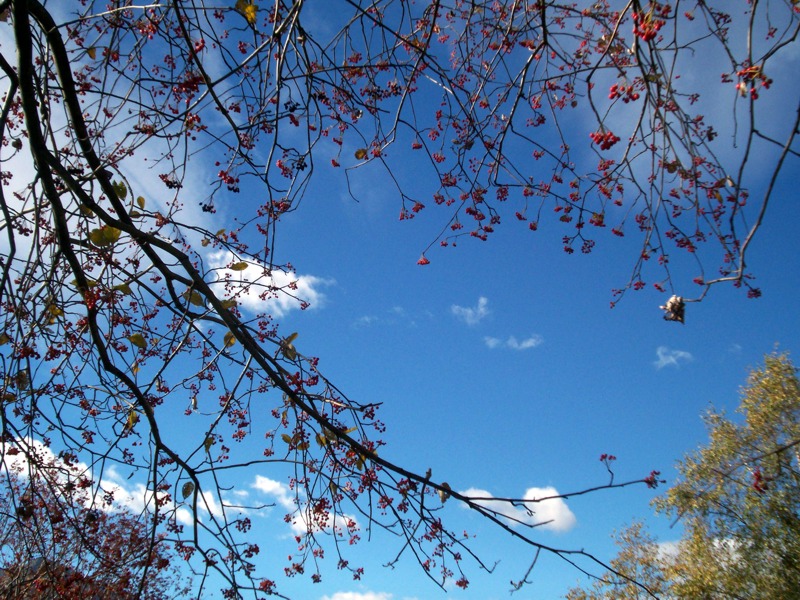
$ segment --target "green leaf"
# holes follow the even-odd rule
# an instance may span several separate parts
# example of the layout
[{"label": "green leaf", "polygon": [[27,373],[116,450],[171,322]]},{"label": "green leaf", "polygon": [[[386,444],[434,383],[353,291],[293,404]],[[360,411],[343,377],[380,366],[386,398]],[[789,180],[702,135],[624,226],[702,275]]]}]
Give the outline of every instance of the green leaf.
[{"label": "green leaf", "polygon": [[246,262],[241,261],[243,262],[238,262],[231,265],[230,269],[234,271],[241,271],[246,270],[249,266],[250,265]]},{"label": "green leaf", "polygon": [[281,439],[287,444],[291,444],[292,443],[292,439],[289,435],[284,433],[284,434],[281,435]]},{"label": "green leaf", "polygon": [[138,196],[136,199],[136,203],[139,207],[140,209],[144,209],[145,207],[145,198],[142,196]]},{"label": "green leaf", "polygon": [[8,335],[6,333],[2,333],[1,335],[0,333],[0,345],[4,345],[8,343],[9,343],[10,339]]}]

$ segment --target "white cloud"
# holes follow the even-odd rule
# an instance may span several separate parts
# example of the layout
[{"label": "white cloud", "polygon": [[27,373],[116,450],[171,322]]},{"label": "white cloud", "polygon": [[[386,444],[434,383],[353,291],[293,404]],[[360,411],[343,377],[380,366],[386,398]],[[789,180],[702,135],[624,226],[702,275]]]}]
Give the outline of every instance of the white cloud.
[{"label": "white cloud", "polygon": [[488,348],[493,349],[500,347],[504,347],[520,351],[530,349],[538,346],[543,343],[543,339],[539,334],[534,334],[527,338],[520,341],[515,336],[511,336],[504,340],[497,338],[488,336],[484,337],[484,342]]},{"label": "white cloud", "polygon": [[274,497],[276,502],[282,507],[288,510],[293,510],[296,508],[295,495],[286,484],[271,479],[260,475],[256,475],[255,480],[251,487],[258,490],[267,495]]},{"label": "white cloud", "polygon": [[483,319],[490,314],[490,310],[488,308],[488,299],[484,296],[479,297],[477,305],[474,307],[463,307],[455,304],[451,306],[451,313],[458,318],[462,320],[468,325],[472,326],[477,324]]},{"label": "white cloud", "polygon": [[665,346],[659,346],[656,351],[657,356],[657,360],[653,362],[654,366],[659,370],[667,366],[679,367],[681,364],[689,362],[693,360],[692,354],[686,351],[678,350],[672,350]]},{"label": "white cloud", "polygon": [[337,592],[332,595],[326,595],[321,597],[320,600],[392,600],[393,596],[391,593],[381,592],[355,592],[349,591],[347,592]]},{"label": "white cloud", "polygon": [[[231,264],[240,262],[228,251],[214,252],[208,256],[209,267],[216,269],[217,283],[224,285],[227,293],[237,299],[241,307],[253,312],[266,312],[275,317],[281,317],[293,310],[309,308],[319,308],[324,304],[325,296],[320,290],[324,286],[332,284],[333,280],[307,275],[288,273],[278,269],[270,270],[263,265],[247,261],[247,267],[237,272],[226,267]],[[217,287],[218,292],[223,291]]]},{"label": "white cloud", "polygon": [[335,514],[331,512],[315,513],[312,507],[306,503],[298,502],[296,493],[286,484],[257,474],[251,486],[266,495],[273,497],[277,504],[292,516],[290,525],[293,531],[300,533],[311,531],[329,530],[333,528],[336,531],[354,531],[360,527],[355,517],[347,514]]},{"label": "white cloud", "polygon": [[[562,498],[551,498],[558,495],[558,491],[553,487],[546,487],[542,488],[532,487],[527,489],[522,499],[527,500],[534,500],[538,498],[549,498],[540,502],[531,502],[525,503],[525,507],[514,506],[506,502],[495,500],[482,500],[477,503],[495,512],[512,526],[523,525],[533,525],[556,532],[564,532],[570,530],[578,521]],[[489,492],[478,488],[471,488],[460,493],[466,496],[474,498],[491,498],[495,497]]]},{"label": "white cloud", "polygon": [[[90,467],[85,463],[78,461],[65,468],[63,461],[39,440],[25,438],[9,442],[0,443],[0,466],[20,477],[28,477],[36,473],[38,469],[37,464],[57,466],[59,470],[49,469],[49,473],[59,472],[58,479],[66,483],[67,472],[74,476],[87,475],[92,478]],[[92,494],[87,493],[84,499],[85,507],[100,508],[108,513],[123,509],[134,514],[144,513],[153,509],[153,492],[141,483],[131,483],[121,476],[116,468],[112,465],[103,470],[104,476],[100,481],[98,487],[102,494],[109,494],[113,499],[113,504],[95,504]],[[218,517],[222,515],[221,507],[213,494],[204,491],[198,505],[201,509]],[[175,509],[175,519],[185,525],[189,525],[195,521],[191,512],[185,508],[176,506],[174,502],[168,502],[161,510]],[[37,457],[33,464],[27,459],[26,451]],[[19,454],[9,454],[10,449],[20,450]]]}]

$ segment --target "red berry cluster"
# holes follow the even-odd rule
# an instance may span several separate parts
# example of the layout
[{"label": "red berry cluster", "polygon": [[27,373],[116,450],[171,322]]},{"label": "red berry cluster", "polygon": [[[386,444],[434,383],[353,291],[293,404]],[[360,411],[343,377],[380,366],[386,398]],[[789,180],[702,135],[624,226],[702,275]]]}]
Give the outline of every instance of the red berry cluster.
[{"label": "red berry cluster", "polygon": [[590,133],[590,137],[594,143],[599,145],[601,150],[607,150],[620,141],[620,137],[616,136],[610,131],[604,132],[600,131]]},{"label": "red berry cluster", "polygon": [[627,103],[638,100],[640,96],[638,92],[635,91],[633,85],[615,84],[610,87],[608,99],[613,100],[620,97],[624,103]]},{"label": "red berry cluster", "polygon": [[758,89],[762,87],[768,90],[773,81],[765,75],[760,65],[752,65],[750,66],[745,66],[737,72],[740,80],[736,87],[742,97],[746,96],[749,88],[749,92],[752,99],[755,100],[759,97]]},{"label": "red berry cluster", "polygon": [[[641,39],[646,42],[653,40],[665,23],[663,19],[655,18],[652,10],[646,13],[634,12],[633,15],[634,26],[633,33]],[[662,9],[661,13],[670,11],[668,6],[666,9]]]}]

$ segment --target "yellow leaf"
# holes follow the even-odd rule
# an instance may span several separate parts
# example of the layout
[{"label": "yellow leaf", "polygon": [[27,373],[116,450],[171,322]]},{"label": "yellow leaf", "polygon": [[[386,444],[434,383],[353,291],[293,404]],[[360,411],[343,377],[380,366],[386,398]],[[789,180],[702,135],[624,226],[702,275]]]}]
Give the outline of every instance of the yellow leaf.
[{"label": "yellow leaf", "polygon": [[281,435],[281,439],[287,444],[291,444],[292,440],[292,439],[289,435],[284,433],[284,434]]},{"label": "yellow leaf", "polygon": [[137,375],[140,369],[139,364],[138,366],[138,361],[134,361],[134,362],[131,368],[133,375]]},{"label": "yellow leaf", "polygon": [[281,344],[281,350],[286,357],[290,360],[295,360],[297,356],[297,352],[295,348],[292,343],[294,339],[298,338],[298,334],[296,331],[286,338]]},{"label": "yellow leaf", "polygon": [[221,301],[221,304],[223,308],[228,309],[235,308],[233,307],[237,306],[237,301],[234,299],[226,299]]},{"label": "yellow leaf", "polygon": [[235,7],[237,11],[243,15],[249,24],[254,25],[256,22],[258,7],[256,4],[251,1],[243,0],[237,0]]},{"label": "yellow leaf", "polygon": [[89,232],[89,241],[94,245],[98,247],[105,247],[114,244],[120,238],[121,232],[119,229],[109,226],[103,226]]},{"label": "yellow leaf", "polygon": [[145,199],[143,196],[139,196],[136,198],[136,202],[140,209],[144,209],[145,205]]},{"label": "yellow leaf", "polygon": [[147,343],[144,337],[141,333],[134,333],[127,338],[133,345],[141,349],[145,349],[147,347]]},{"label": "yellow leaf", "polygon": [[64,314],[63,310],[59,307],[53,304],[49,305],[47,310],[51,315],[56,316],[60,316]]},{"label": "yellow leaf", "polygon": [[128,213],[131,219],[134,219],[142,217],[142,213],[138,211],[134,210],[132,210]]},{"label": "yellow leaf", "polygon": [[195,488],[194,484],[191,482],[187,482],[183,484],[181,492],[184,499],[188,498],[193,492]]},{"label": "yellow leaf", "polygon": [[451,488],[449,484],[444,481],[441,485],[442,489],[438,489],[438,494],[443,505],[450,496],[449,491]]},{"label": "yellow leaf", "polygon": [[357,160],[361,160],[367,157],[367,149],[363,148],[362,148],[355,151],[354,155]]},{"label": "yellow leaf", "polygon": [[4,345],[8,343],[9,343],[10,339],[8,335],[6,333],[2,333],[1,335],[0,333],[0,345]]},{"label": "yellow leaf", "polygon": [[79,211],[84,215],[89,217],[93,217],[95,213],[88,207],[82,204],[79,207]]},{"label": "yellow leaf", "polygon": [[200,293],[194,290],[187,290],[184,295],[187,299],[189,303],[195,306],[204,306],[205,304],[203,297]]},{"label": "yellow leaf", "polygon": [[211,446],[213,445],[215,441],[214,436],[210,435],[209,435],[205,438],[204,443],[204,448],[207,453],[211,452],[210,451]]},{"label": "yellow leaf", "polygon": [[131,431],[138,421],[139,417],[138,413],[134,410],[130,410],[125,426],[124,431]]},{"label": "yellow leaf", "polygon": [[224,343],[225,347],[229,347],[233,346],[236,342],[236,338],[232,332],[229,331],[225,333],[224,338]]},{"label": "yellow leaf", "polygon": [[89,57],[93,60],[96,58],[96,49],[95,47],[91,47],[87,49],[87,53]]},{"label": "yellow leaf", "polygon": [[119,291],[124,295],[130,295],[132,294],[132,290],[129,284],[127,283],[123,283],[115,286],[112,289]]},{"label": "yellow leaf", "polygon": [[231,265],[230,269],[234,271],[241,271],[246,270],[249,266],[247,262],[238,262]]}]

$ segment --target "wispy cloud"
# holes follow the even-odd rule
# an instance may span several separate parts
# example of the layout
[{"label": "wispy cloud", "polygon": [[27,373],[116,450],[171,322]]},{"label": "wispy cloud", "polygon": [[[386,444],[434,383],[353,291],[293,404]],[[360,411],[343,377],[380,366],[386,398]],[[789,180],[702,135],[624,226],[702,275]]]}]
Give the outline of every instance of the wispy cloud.
[{"label": "wispy cloud", "polygon": [[369,326],[378,321],[378,317],[373,315],[363,315],[357,319],[353,324],[357,327],[365,327]]},{"label": "wispy cloud", "polygon": [[458,318],[462,320],[468,325],[472,326],[477,324],[491,313],[488,307],[488,299],[484,296],[479,297],[477,305],[474,307],[464,307],[453,304],[451,307],[451,313]]},{"label": "wispy cloud", "polygon": [[493,349],[502,347],[520,351],[530,349],[538,346],[543,343],[543,339],[539,334],[535,334],[522,340],[518,340],[515,336],[511,336],[504,340],[495,337],[485,336],[484,341],[488,348]]},{"label": "wispy cloud", "polygon": [[[558,491],[553,487],[546,487],[542,488],[532,487],[527,489],[522,499],[527,500],[535,500],[539,498],[550,498],[542,501],[526,503],[524,508],[500,501],[490,499],[477,501],[477,503],[496,513],[513,527],[518,525],[535,526],[558,532],[564,532],[570,530],[578,521],[562,498],[551,498],[558,495]],[[477,488],[471,488],[460,493],[466,496],[474,498],[495,498],[490,492]]]},{"label": "wispy cloud", "polygon": [[657,356],[657,360],[653,362],[654,366],[659,370],[667,366],[681,367],[679,365],[691,362],[693,359],[692,354],[686,351],[680,350],[673,350],[665,346],[659,346],[656,351]]},{"label": "wispy cloud", "polygon": [[242,308],[255,312],[266,312],[275,317],[281,317],[291,311],[309,308],[319,308],[324,304],[325,296],[320,289],[335,282],[331,280],[311,275],[303,275],[285,272],[277,269],[269,270],[265,266],[246,261],[246,267],[237,271],[228,268],[230,264],[239,263],[230,252],[223,251],[211,254],[208,258],[209,267],[215,269],[218,283],[224,285],[228,293],[238,301]]}]

